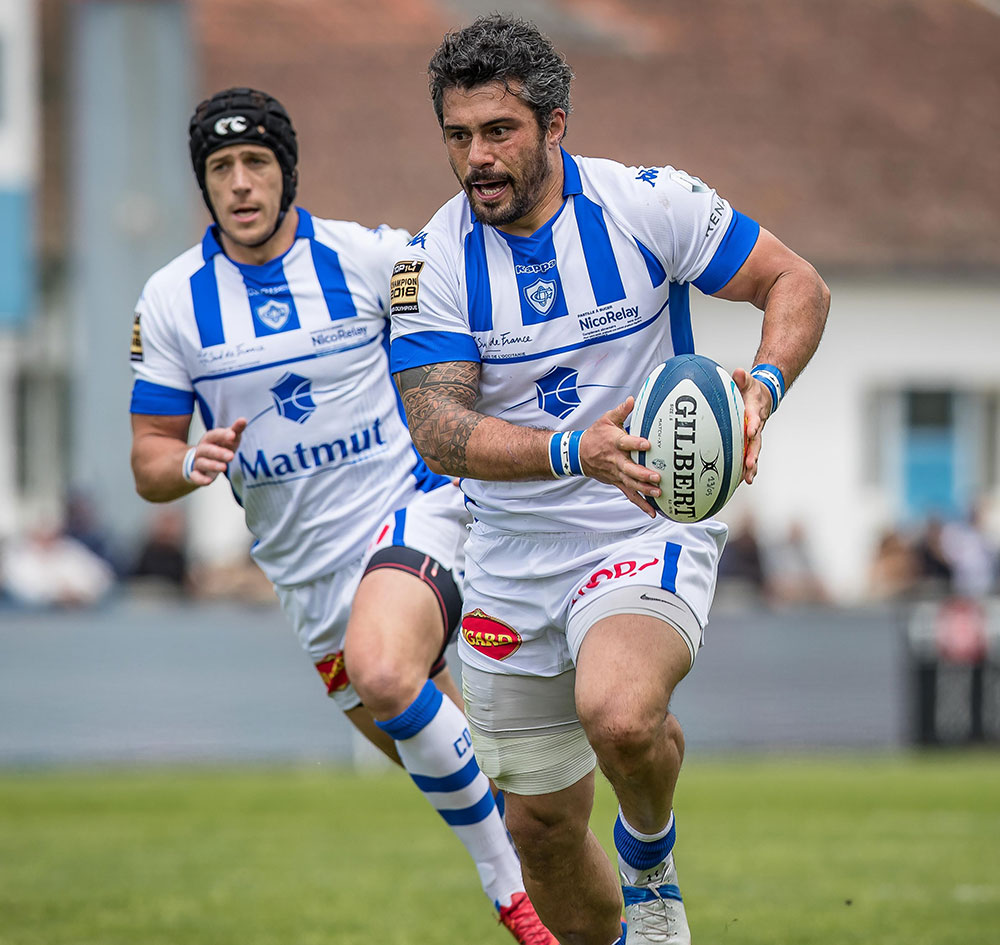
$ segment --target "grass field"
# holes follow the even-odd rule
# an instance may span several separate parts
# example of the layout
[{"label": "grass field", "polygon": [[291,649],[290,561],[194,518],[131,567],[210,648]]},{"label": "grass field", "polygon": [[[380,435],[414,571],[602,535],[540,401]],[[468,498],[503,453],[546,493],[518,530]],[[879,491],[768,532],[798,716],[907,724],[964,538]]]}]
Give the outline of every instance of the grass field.
[{"label": "grass field", "polygon": [[[402,773],[355,774],[319,767],[0,772],[0,945],[457,945],[506,945],[512,941],[496,924],[465,854]],[[1000,942],[1000,755],[943,753],[919,756],[808,758],[708,761],[688,759],[677,798],[679,870],[696,945],[995,945]],[[593,823],[603,841],[608,840],[615,807],[603,782]]]}]

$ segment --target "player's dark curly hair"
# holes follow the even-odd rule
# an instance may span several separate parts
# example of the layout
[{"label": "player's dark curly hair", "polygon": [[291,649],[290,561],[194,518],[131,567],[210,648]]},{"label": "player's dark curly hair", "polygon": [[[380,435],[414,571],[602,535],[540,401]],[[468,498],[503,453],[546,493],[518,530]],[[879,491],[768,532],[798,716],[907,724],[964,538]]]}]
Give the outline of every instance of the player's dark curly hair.
[{"label": "player's dark curly hair", "polygon": [[518,84],[517,96],[532,108],[542,128],[546,127],[553,109],[560,108],[570,114],[570,84],[574,73],[549,40],[532,24],[521,18],[507,14],[495,13],[480,17],[463,29],[446,34],[430,62],[428,69],[430,92],[439,124],[443,125],[443,97],[446,90],[453,88],[467,90],[497,80],[510,90],[512,81]]}]

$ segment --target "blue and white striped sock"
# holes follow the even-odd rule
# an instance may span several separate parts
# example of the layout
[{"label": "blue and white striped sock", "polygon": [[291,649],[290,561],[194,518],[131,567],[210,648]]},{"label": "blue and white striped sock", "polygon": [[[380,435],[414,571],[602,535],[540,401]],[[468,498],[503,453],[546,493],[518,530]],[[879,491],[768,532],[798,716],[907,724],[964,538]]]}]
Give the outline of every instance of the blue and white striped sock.
[{"label": "blue and white striped sock", "polygon": [[524,890],[519,863],[495,804],[488,780],[481,772],[474,757],[466,719],[462,712],[428,680],[414,702],[398,716],[376,724],[394,739],[401,760],[416,785],[461,841],[474,860],[485,894],[498,905],[509,905],[514,894]]},{"label": "blue and white striped sock", "polygon": [[614,840],[618,855],[619,868],[627,883],[634,884],[641,874],[648,872],[661,863],[672,853],[675,840],[674,816],[672,811],[666,827],[655,834],[643,834],[628,824],[620,809],[614,826]]}]

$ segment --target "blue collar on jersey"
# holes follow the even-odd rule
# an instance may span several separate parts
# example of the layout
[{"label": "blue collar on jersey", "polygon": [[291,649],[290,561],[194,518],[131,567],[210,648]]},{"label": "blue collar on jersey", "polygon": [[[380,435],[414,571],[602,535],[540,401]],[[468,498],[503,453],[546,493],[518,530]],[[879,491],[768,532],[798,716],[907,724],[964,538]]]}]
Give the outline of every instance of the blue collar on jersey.
[{"label": "blue collar on jersey", "polygon": [[563,194],[564,198],[582,193],[582,184],[579,169],[574,159],[565,150],[561,148],[563,164],[564,179]]},{"label": "blue collar on jersey", "polygon": [[[201,242],[203,259],[206,262],[216,255],[224,252],[216,232],[217,228],[214,223],[208,226]],[[295,207],[298,213],[298,220],[295,235],[295,240],[302,238],[314,238],[314,227],[311,215],[301,207]]]}]

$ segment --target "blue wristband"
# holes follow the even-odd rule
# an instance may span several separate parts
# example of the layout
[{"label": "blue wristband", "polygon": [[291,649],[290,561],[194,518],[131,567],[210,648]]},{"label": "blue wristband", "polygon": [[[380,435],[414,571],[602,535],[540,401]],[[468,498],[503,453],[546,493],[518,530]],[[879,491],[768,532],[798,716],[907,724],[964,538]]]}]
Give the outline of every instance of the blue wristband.
[{"label": "blue wristband", "polygon": [[584,475],[580,458],[580,443],[584,431],[569,431],[560,433],[554,433],[549,441],[548,456],[551,469],[554,477],[559,478]]},{"label": "blue wristband", "polygon": [[772,364],[763,363],[754,366],[751,370],[750,375],[765,385],[770,392],[772,401],[771,414],[777,409],[785,392],[785,383],[783,375],[780,369]]}]

